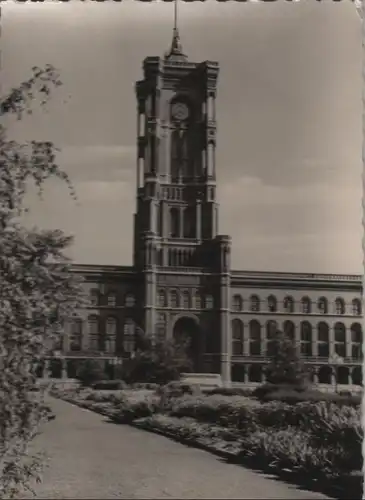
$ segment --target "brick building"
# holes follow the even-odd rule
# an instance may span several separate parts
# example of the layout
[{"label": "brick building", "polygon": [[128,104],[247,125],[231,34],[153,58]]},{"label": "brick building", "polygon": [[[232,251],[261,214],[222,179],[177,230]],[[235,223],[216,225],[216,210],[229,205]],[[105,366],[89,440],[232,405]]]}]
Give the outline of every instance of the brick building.
[{"label": "brick building", "polygon": [[76,265],[74,270],[85,277],[92,305],[67,326],[63,341],[61,357],[64,369],[73,372],[67,360],[88,357],[100,357],[114,363],[133,353],[135,331],[140,327],[147,335],[169,338],[181,335],[191,338],[191,354],[196,372],[220,373],[224,382],[255,383],[263,381],[263,371],[276,329],[283,330],[296,341],[306,362],[314,368],[314,380],[322,384],[333,384],[336,373],[338,383],[360,385],[362,356],[362,276],[329,275],[238,271],[231,269],[231,237],[219,234],[215,155],[216,145],[216,118],[215,107],[219,66],[217,62],[209,61],[195,63],[188,60],[181,48],[178,32],[175,27],[171,49],[164,57],[147,57],[143,63],[143,79],[136,83],[138,138],[136,208],[134,216],[134,242],[133,263],[132,267]]}]

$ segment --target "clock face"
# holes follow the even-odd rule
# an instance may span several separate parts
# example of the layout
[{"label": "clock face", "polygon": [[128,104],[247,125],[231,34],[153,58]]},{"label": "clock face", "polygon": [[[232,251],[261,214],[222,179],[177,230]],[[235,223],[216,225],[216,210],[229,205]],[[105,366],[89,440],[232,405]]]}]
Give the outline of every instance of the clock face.
[{"label": "clock face", "polygon": [[172,109],[172,118],[179,121],[188,119],[189,114],[189,110],[187,105],[181,102],[177,102],[173,104]]}]

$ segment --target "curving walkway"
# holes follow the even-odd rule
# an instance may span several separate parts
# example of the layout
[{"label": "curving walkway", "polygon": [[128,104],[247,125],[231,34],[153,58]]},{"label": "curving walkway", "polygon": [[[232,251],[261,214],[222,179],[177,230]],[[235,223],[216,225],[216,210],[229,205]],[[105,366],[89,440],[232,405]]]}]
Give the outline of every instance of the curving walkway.
[{"label": "curving walkway", "polygon": [[45,471],[42,483],[34,487],[38,498],[59,499],[82,499],[113,498],[146,499],[159,498],[202,499],[308,499],[328,498],[323,495],[297,489],[297,488],[239,466],[225,463],[215,456],[207,452],[187,447],[165,438],[127,426],[120,426],[107,422],[104,417],[59,400],[51,399],[51,406],[57,415],[56,419],[45,426],[43,434],[38,437],[34,444],[37,451],[45,451],[48,456],[48,467]]}]

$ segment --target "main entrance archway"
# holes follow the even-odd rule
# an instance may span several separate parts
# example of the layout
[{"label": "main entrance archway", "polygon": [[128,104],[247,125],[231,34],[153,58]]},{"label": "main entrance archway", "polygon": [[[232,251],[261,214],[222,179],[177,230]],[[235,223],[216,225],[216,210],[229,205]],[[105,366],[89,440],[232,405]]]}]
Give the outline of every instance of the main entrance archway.
[{"label": "main entrance archway", "polygon": [[199,372],[201,357],[201,331],[198,322],[194,317],[184,316],[176,320],[173,329],[173,337],[175,341],[185,346],[185,351],[191,363],[191,368],[193,372]]}]

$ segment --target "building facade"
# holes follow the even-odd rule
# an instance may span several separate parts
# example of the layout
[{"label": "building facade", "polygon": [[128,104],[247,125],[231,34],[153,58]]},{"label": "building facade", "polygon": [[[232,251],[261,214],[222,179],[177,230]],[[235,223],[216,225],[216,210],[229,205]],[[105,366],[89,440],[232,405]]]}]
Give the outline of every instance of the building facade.
[{"label": "building facade", "polygon": [[133,266],[74,266],[74,272],[83,275],[92,304],[67,326],[61,348],[62,370],[72,376],[70,360],[88,357],[99,357],[114,363],[133,354],[135,334],[138,329],[155,338],[190,338],[191,344],[190,353],[196,373],[221,373],[223,383],[258,383],[264,380],[264,368],[269,356],[273,338],[277,329],[282,330],[295,340],[306,363],[312,366],[314,382],[330,385],[334,383],[360,385],[362,352],[362,276],[326,275],[236,271],[231,269],[231,240],[229,236],[219,234],[215,152],[216,148],[216,116],[215,107],[219,66],[217,62],[208,61],[196,63],[189,61],[182,50],[176,28],[171,48],[164,57],[147,57],[143,64],[143,79],[136,83],[137,111],[137,166],[136,211],[134,217]]}]

